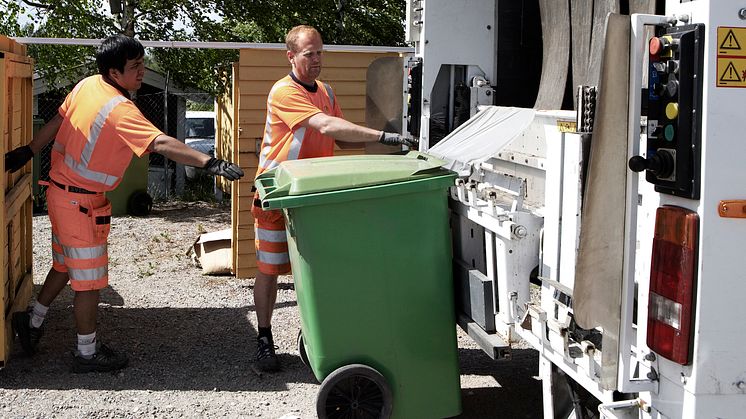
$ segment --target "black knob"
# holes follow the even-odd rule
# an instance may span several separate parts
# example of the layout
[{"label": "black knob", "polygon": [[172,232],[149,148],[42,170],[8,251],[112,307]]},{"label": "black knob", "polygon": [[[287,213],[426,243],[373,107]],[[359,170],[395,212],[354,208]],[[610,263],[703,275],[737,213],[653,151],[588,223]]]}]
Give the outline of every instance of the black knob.
[{"label": "black knob", "polygon": [[634,156],[628,161],[628,165],[631,170],[635,172],[640,172],[647,169],[649,171],[659,178],[665,179],[672,176],[674,169],[674,157],[668,150],[659,150],[650,158],[644,158],[640,156]]},{"label": "black knob", "polygon": [[665,85],[665,92],[666,96],[670,98],[674,98],[677,95],[678,91],[679,82],[675,79],[671,78]]},{"label": "black knob", "polygon": [[640,172],[648,169],[648,164],[645,158],[641,156],[634,156],[628,160],[628,166],[632,171],[636,172]]}]

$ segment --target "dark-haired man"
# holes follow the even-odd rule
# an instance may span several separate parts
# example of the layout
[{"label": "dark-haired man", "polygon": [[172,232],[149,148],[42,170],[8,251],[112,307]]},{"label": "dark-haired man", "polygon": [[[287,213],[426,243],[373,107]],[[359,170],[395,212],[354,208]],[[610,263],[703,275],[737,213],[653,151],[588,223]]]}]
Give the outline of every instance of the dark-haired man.
[{"label": "dark-haired man", "polygon": [[6,170],[13,172],[24,166],[37,152],[54,139],[47,203],[52,230],[52,246],[53,264],[34,304],[25,312],[13,313],[12,325],[26,354],[33,354],[42,335],[42,324],[50,304],[69,281],[74,292],[74,310],[77,332],[77,349],[73,358],[73,372],[110,371],[126,367],[128,360],[126,355],[99,342],[96,337],[96,321],[99,290],[108,285],[108,261],[107,240],[110,227],[111,206],[104,194],[118,186],[134,152],[138,157],[148,152],[157,152],[179,163],[204,168],[206,172],[235,181],[244,174],[239,167],[191,149],[176,139],[164,134],[146,119],[130,99],[130,92],[138,90],[141,86],[144,74],[144,49],[139,41],[121,34],[104,39],[95,56],[100,74],[81,80],[68,95],[55,116],[37,133],[29,144],[7,153],[5,157]]},{"label": "dark-haired man", "polygon": [[[365,142],[378,142],[393,146],[415,146],[412,141],[396,133],[388,133],[355,124],[344,119],[339,105],[330,86],[317,80],[321,72],[322,64],[323,43],[320,33],[311,26],[301,25],[293,28],[286,35],[286,54],[291,67],[289,75],[276,82],[268,95],[266,125],[256,176],[279,165],[282,161],[318,157],[332,156],[335,143],[342,148],[351,148]],[[258,326],[256,362],[259,370],[272,371],[279,368],[271,330],[271,320],[276,299],[278,275],[291,272],[283,216],[280,211],[263,211],[261,207],[254,205],[251,210],[255,218],[255,242],[258,271],[254,289],[254,297]]]}]

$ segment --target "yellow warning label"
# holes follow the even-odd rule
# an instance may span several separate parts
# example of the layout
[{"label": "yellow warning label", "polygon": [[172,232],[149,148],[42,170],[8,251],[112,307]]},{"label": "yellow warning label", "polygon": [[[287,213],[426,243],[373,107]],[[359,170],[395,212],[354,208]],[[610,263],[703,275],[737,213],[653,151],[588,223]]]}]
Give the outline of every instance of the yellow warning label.
[{"label": "yellow warning label", "polygon": [[571,133],[577,132],[576,123],[575,121],[566,121],[558,120],[557,122],[557,126],[560,132]]},{"label": "yellow warning label", "polygon": [[746,57],[746,28],[732,27],[718,27],[717,34],[718,56]]},{"label": "yellow warning label", "polygon": [[719,57],[717,61],[717,87],[729,87],[746,88],[746,57],[742,58],[723,58]]}]

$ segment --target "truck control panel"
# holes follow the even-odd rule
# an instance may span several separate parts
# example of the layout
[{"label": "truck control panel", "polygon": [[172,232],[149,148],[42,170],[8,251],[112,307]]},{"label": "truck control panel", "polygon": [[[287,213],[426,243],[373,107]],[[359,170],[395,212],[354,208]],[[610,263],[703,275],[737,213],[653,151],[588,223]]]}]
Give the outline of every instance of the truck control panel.
[{"label": "truck control panel", "polygon": [[634,156],[629,161],[630,169],[637,172],[646,171],[646,180],[655,185],[655,191],[692,199],[699,199],[700,189],[700,172],[703,62],[704,46],[704,24],[657,28],[655,35],[648,40],[649,72],[647,94],[647,145],[646,156]]}]

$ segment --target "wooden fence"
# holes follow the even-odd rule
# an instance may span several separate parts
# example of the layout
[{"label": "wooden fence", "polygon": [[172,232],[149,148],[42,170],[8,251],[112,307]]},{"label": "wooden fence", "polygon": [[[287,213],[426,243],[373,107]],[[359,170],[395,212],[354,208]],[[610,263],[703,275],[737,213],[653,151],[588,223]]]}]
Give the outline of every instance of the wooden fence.
[{"label": "wooden fence", "polygon": [[[10,320],[12,313],[16,311],[25,310],[32,293],[32,209],[31,190],[32,168],[30,163],[16,173],[10,174],[5,171],[3,158],[1,166],[4,179],[4,210],[0,216],[0,225],[5,226],[2,233],[3,253],[2,251],[3,283],[2,291],[3,309],[0,315],[0,323],[3,327],[3,332],[0,336],[0,367],[4,366],[8,360],[14,337]],[[3,153],[30,142],[32,135],[32,82],[33,62],[26,54],[26,47],[0,35],[0,131],[2,135]]]}]

